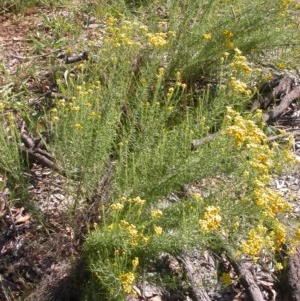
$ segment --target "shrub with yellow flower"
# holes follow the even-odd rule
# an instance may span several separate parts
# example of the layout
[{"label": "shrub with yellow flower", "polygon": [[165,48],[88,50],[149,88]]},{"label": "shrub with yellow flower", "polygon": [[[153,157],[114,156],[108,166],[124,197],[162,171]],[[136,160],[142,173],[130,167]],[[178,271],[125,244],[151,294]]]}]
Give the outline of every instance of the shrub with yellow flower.
[{"label": "shrub with yellow flower", "polygon": [[119,279],[124,292],[127,294],[129,294],[133,292],[133,285],[135,281],[135,274],[133,272],[130,272],[126,273],[119,275]]},{"label": "shrub with yellow flower", "polygon": [[162,217],[163,214],[161,210],[157,209],[158,210],[152,210],[151,213],[151,217],[155,219],[160,219],[158,218]]},{"label": "shrub with yellow flower", "polygon": [[219,214],[221,210],[220,207],[216,206],[208,206],[205,208],[204,219],[199,219],[199,224],[202,230],[206,232],[215,230],[220,226],[222,218],[221,218],[220,214]]},{"label": "shrub with yellow flower", "polygon": [[212,34],[210,33],[204,33],[206,34],[202,34],[204,35],[202,36],[204,40],[209,41],[212,39]]}]

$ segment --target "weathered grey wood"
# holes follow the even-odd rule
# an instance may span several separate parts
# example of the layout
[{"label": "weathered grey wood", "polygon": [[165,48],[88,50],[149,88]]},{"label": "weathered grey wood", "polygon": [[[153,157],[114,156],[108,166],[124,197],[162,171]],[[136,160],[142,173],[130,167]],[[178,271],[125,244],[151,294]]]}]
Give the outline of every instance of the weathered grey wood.
[{"label": "weathered grey wood", "polygon": [[[279,105],[274,107],[273,109],[264,114],[263,115],[263,119],[268,123],[274,122],[289,106],[294,100],[300,97],[300,86],[294,86],[294,83],[292,78],[288,76],[285,76],[285,77],[281,79],[277,87],[275,87],[271,94],[270,94],[274,101],[281,98]],[[268,99],[268,96],[265,98]]]},{"label": "weathered grey wood", "polygon": [[190,283],[192,290],[194,296],[197,301],[211,301],[211,300],[206,291],[203,285],[203,281],[200,263],[196,255],[195,254],[195,257],[193,252],[189,252],[181,256],[180,259],[184,266],[185,271]]},{"label": "weathered grey wood", "polygon": [[263,301],[266,299],[264,299],[260,289],[256,283],[254,279],[253,274],[245,267],[241,261],[240,262],[236,261],[233,257],[227,254],[227,257],[235,271],[235,272],[239,277],[242,284],[246,290],[247,293],[251,301]]},{"label": "weathered grey wood", "polygon": [[300,243],[296,249],[296,250],[295,254],[290,257],[288,269],[288,282],[290,289],[290,293],[289,300],[292,301],[300,301]]},{"label": "weathered grey wood", "polygon": [[210,134],[200,139],[196,139],[191,142],[191,150],[193,151],[200,147],[200,146],[204,144],[212,141],[218,137],[219,133],[220,132],[215,132],[217,133]]}]

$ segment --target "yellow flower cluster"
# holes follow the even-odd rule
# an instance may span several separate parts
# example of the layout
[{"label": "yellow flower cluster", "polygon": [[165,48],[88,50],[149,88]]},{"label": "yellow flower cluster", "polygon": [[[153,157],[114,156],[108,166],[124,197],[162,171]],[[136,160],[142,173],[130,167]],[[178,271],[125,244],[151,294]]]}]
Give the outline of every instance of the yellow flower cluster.
[{"label": "yellow flower cluster", "polygon": [[134,273],[133,272],[130,272],[126,273],[119,275],[119,279],[124,292],[127,294],[133,293],[133,285],[135,281],[136,278]]},{"label": "yellow flower cluster", "polygon": [[52,115],[51,120],[52,123],[56,123],[61,119],[57,116],[53,116]]},{"label": "yellow flower cluster", "polygon": [[230,85],[233,89],[236,92],[240,94],[244,94],[248,96],[251,96],[252,92],[249,88],[248,90],[247,84],[237,79],[235,78],[237,77],[231,77],[230,80]]},{"label": "yellow flower cluster", "polygon": [[135,225],[133,224],[131,224],[125,220],[121,220],[120,223],[121,226],[127,230],[130,235],[131,236],[136,237],[138,234],[138,230],[137,230]]},{"label": "yellow flower cluster", "polygon": [[203,199],[200,193],[192,193],[191,197],[198,202],[202,203],[203,201]]},{"label": "yellow flower cluster", "polygon": [[273,239],[274,246],[276,251],[280,250],[283,244],[285,244],[286,240],[286,235],[287,235],[286,231],[285,226],[279,223],[280,222],[275,222],[274,225],[274,229],[271,233],[270,235]]},{"label": "yellow flower cluster", "polygon": [[251,162],[249,160],[249,165],[256,170],[262,173],[264,173],[264,171],[267,171],[273,167],[273,163],[272,159],[274,156],[274,152],[271,150],[265,145],[260,145],[252,143],[251,143],[247,145],[247,149],[248,149],[253,153]]},{"label": "yellow flower cluster", "polygon": [[[248,175],[251,170],[255,172],[256,176],[253,180],[252,183],[254,190],[253,194],[256,204],[264,209],[267,216],[274,216],[279,213],[289,211],[290,207],[286,201],[276,192],[271,189],[266,187],[270,179],[270,171],[274,166],[275,153],[269,146],[265,135],[261,129],[251,120],[246,120],[239,114],[235,112],[230,108],[227,108],[227,120],[231,125],[227,126],[226,130],[226,134],[230,136],[234,139],[234,144],[237,149],[244,147],[247,151],[249,159],[247,162],[248,167],[247,169]],[[256,114],[260,115],[260,111]]]},{"label": "yellow flower cluster", "polygon": [[241,72],[246,74],[250,74],[252,72],[252,68],[250,67],[246,57],[242,55],[242,52],[237,48],[234,49],[235,55],[234,53],[233,61],[230,65],[233,71],[237,72]]},{"label": "yellow flower cluster", "polygon": [[104,37],[104,43],[111,46],[115,48],[120,48],[123,44],[126,48],[131,47],[138,49],[140,49],[142,46],[141,40],[137,38],[136,34],[141,30],[143,32],[148,30],[146,26],[142,27],[138,22],[133,22],[126,20],[118,20],[110,16],[106,21],[107,25],[107,29],[109,34]]},{"label": "yellow flower cluster", "polygon": [[296,239],[300,240],[300,228],[298,229],[296,229],[294,235]]},{"label": "yellow flower cluster", "polygon": [[278,213],[287,212],[291,211],[291,207],[286,200],[283,199],[279,193],[269,188],[256,188],[254,191],[255,201],[257,205],[262,207],[264,210],[265,215],[271,217],[275,217]]},{"label": "yellow flower cluster", "polygon": [[[243,175],[249,188],[248,196],[245,199],[246,202],[251,202],[257,206],[257,214],[260,218],[261,225],[249,231],[248,236],[248,240],[240,243],[240,248],[243,253],[255,257],[264,249],[274,252],[280,250],[284,244],[288,243],[293,246],[292,240],[288,240],[285,226],[278,221],[279,214],[291,211],[291,207],[287,201],[282,197],[280,193],[268,187],[271,171],[277,167],[276,162],[279,153],[278,148],[274,148],[268,143],[267,138],[263,132],[254,121],[245,119],[238,113],[227,107],[226,126],[225,134],[233,139],[235,148],[240,152],[244,150],[247,155],[247,160],[245,160],[245,171]],[[259,110],[253,118],[258,121],[261,117],[261,113]],[[284,151],[289,153],[289,157],[293,157],[290,151],[286,148]],[[268,229],[262,225],[265,223],[268,225]],[[294,241],[297,235],[294,235]]]},{"label": "yellow flower cluster", "polygon": [[159,68],[158,72],[159,71],[157,75],[157,78],[162,79],[164,77],[165,73],[165,69],[163,67]]},{"label": "yellow flower cluster", "polygon": [[108,226],[109,228],[109,230],[119,231],[121,229],[125,229],[128,234],[128,238],[130,242],[131,246],[134,246],[132,247],[139,245],[140,243],[145,244],[146,244],[150,241],[151,237],[146,235],[144,235],[143,230],[146,228],[143,226],[141,231],[139,233],[139,231],[135,225],[125,220],[121,220],[119,223],[119,227],[118,228],[114,228],[112,225]]},{"label": "yellow flower cluster", "polygon": [[285,11],[288,11],[291,5],[294,1],[292,0],[281,0],[280,3],[281,8]]},{"label": "yellow flower cluster", "polygon": [[[227,78],[228,86],[232,92],[228,95],[234,96],[233,97],[237,94],[245,96],[251,96],[253,92],[246,83],[248,79],[250,80],[249,76],[253,74],[254,71],[258,72],[258,69],[252,69],[249,64],[246,57],[242,55],[242,52],[237,48],[235,48],[231,63],[227,65],[228,69],[228,74],[231,74]],[[225,52],[223,57],[220,58],[222,63],[229,58],[229,53]],[[227,45],[230,49],[233,45]],[[225,43],[233,43],[228,41]]]},{"label": "yellow flower cluster", "polygon": [[232,284],[232,280],[230,274],[228,273],[222,273],[221,277],[220,278],[223,283],[227,286]]},{"label": "yellow flower cluster", "polygon": [[144,205],[146,201],[142,199],[139,196],[134,198],[121,197],[120,202],[123,203],[127,203],[125,202],[137,205],[142,206]]},{"label": "yellow flower cluster", "polygon": [[152,46],[159,47],[165,47],[167,44],[168,43],[167,38],[167,34],[162,32],[158,32],[160,33],[147,33],[146,35],[148,39],[148,41]]},{"label": "yellow flower cluster", "polygon": [[224,36],[226,40],[225,43],[225,47],[228,48],[233,48],[234,46],[234,44],[231,39],[232,39],[233,35],[233,33],[232,32],[228,30],[224,30],[223,33]]},{"label": "yellow flower cluster", "polygon": [[110,207],[113,211],[121,211],[124,207],[124,205],[120,203],[113,203],[115,204],[111,204]]},{"label": "yellow flower cluster", "polygon": [[224,37],[228,39],[233,37],[233,33],[232,32],[228,30],[224,30],[223,33]]},{"label": "yellow flower cluster", "polygon": [[210,41],[212,38],[212,34],[210,33],[207,33],[203,34],[202,38],[207,41]]},{"label": "yellow flower cluster", "polygon": [[172,97],[174,93],[174,88],[172,87],[171,86],[168,90],[167,94],[167,98],[169,101]]},{"label": "yellow flower cluster", "polygon": [[139,259],[140,258],[136,257],[132,260],[132,264],[134,271],[136,269],[139,264]]},{"label": "yellow flower cluster", "polygon": [[256,230],[255,229],[251,229],[248,234],[248,239],[246,242],[242,242],[241,245],[241,249],[243,253],[254,257],[258,256],[264,246],[264,238],[263,236],[264,232],[262,233],[260,231],[260,233]]},{"label": "yellow flower cluster", "polygon": [[162,217],[163,214],[161,210],[157,209],[158,210],[152,210],[151,213],[151,217],[155,219],[160,219],[158,218]]},{"label": "yellow flower cluster", "polygon": [[115,48],[120,48],[123,44],[128,50],[128,47],[139,50],[140,48],[144,47],[147,42],[151,46],[159,48],[165,47],[168,43],[170,38],[174,38],[176,36],[175,32],[171,31],[166,32],[164,29],[160,32],[149,32],[148,27],[138,22],[134,21],[133,22],[126,20],[117,20],[114,18],[108,18],[106,22],[108,26],[108,34],[104,38],[104,43]]},{"label": "yellow flower cluster", "polygon": [[204,219],[200,219],[199,222],[200,228],[204,231],[206,232],[215,230],[220,226],[222,218],[221,217],[219,213],[220,213],[220,207],[210,206],[209,206],[205,208]]},{"label": "yellow flower cluster", "polygon": [[234,140],[234,144],[237,149],[240,149],[243,145],[249,144],[256,147],[267,142],[266,137],[262,130],[251,120],[247,120],[242,117],[238,112],[236,112],[229,107],[227,107],[226,112],[226,123],[229,124],[226,128],[225,134],[232,137]]},{"label": "yellow flower cluster", "polygon": [[163,231],[162,227],[158,226],[154,226],[154,231],[156,235],[161,235]]},{"label": "yellow flower cluster", "polygon": [[233,48],[234,47],[234,43],[231,41],[226,41],[225,46],[227,48]]},{"label": "yellow flower cluster", "polygon": [[74,123],[74,128],[80,130],[84,129],[83,128],[83,127],[80,123],[76,123],[75,125]]}]

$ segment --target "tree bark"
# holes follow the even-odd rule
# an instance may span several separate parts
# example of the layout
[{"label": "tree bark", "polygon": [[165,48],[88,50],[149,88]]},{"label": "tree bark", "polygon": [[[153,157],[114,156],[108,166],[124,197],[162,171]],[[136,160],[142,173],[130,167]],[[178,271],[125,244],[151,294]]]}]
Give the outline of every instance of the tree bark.
[{"label": "tree bark", "polygon": [[290,295],[289,300],[292,301],[300,301],[300,244],[299,244],[294,255],[293,254],[290,258],[288,269],[288,283],[290,290]]},{"label": "tree bark", "polygon": [[200,263],[198,256],[200,254],[194,254],[194,252],[183,254],[180,258],[184,266],[185,271],[192,289],[192,292],[194,296],[197,301],[211,301],[210,296],[209,298],[208,294],[203,285],[203,280],[201,268],[201,261]]},{"label": "tree bark", "polygon": [[266,300],[263,297],[263,296],[259,287],[255,281],[252,273],[244,266],[242,262],[240,262],[236,261],[233,257],[227,254],[227,257],[232,266],[235,271],[235,272],[240,278],[240,280],[246,291],[251,301],[262,301]]}]

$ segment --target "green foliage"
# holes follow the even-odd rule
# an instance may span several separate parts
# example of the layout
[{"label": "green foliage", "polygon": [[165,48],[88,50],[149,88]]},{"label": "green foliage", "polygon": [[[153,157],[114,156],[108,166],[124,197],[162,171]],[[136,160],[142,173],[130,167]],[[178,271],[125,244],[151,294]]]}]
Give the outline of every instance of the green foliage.
[{"label": "green foliage", "polygon": [[[281,222],[281,215],[289,212],[289,206],[280,196],[267,187],[271,174],[284,168],[283,158],[292,159],[289,148],[269,144],[264,133],[265,125],[261,120],[261,111],[251,115],[242,113],[257,90],[253,83],[267,76],[253,63],[264,48],[278,45],[278,41],[286,41],[294,31],[294,17],[290,15],[293,2],[286,6],[285,1],[188,1],[103,1],[83,3],[79,10],[102,18],[106,26],[95,39],[76,45],[76,50],[89,50],[89,60],[68,68],[60,78],[57,74],[57,84],[65,99],[56,99],[54,107],[46,110],[37,120],[52,134],[47,146],[69,181],[70,192],[76,201],[92,197],[107,164],[114,163],[115,171],[108,207],[100,208],[104,220],[87,236],[84,251],[92,276],[89,283],[86,296],[87,300],[98,300],[100,295],[109,300],[123,300],[125,295],[132,292],[132,285],[146,273],[149,263],[163,252],[178,253],[194,247],[212,249],[216,251],[229,249],[237,257],[246,255],[256,259],[262,251],[272,256],[285,245],[294,246],[288,235],[296,241],[296,225],[289,230]],[[19,136],[7,112],[10,108],[3,105],[2,127],[0,131],[1,147],[0,168],[17,179],[20,174]],[[50,44],[54,47],[66,46],[63,36],[70,33],[75,38],[79,32],[78,25],[68,25],[59,17],[50,19],[45,17],[44,22],[53,34],[53,40],[47,43],[46,38],[36,40],[38,50]],[[207,184],[208,195],[188,193],[182,199],[172,203],[166,198],[169,193],[181,190],[183,184],[206,178],[213,179],[218,177],[224,179],[216,186]],[[191,141],[218,131],[219,136],[191,152]],[[287,15],[292,24],[285,24]],[[12,144],[16,151],[10,151]],[[28,123],[35,122],[29,117]]]},{"label": "green foliage", "polygon": [[26,8],[28,8],[36,6],[47,6],[51,7],[59,5],[66,3],[66,0],[29,0],[25,1],[21,0],[2,0],[0,4],[0,12],[6,13],[7,12],[12,12],[17,13],[21,12]]},{"label": "green foliage", "polygon": [[16,127],[14,117],[11,112],[4,113],[2,112],[0,116],[0,168],[1,172],[3,172],[12,179],[17,182],[20,181],[21,177],[22,166],[22,162],[20,154],[20,149],[21,143],[18,130]]}]

